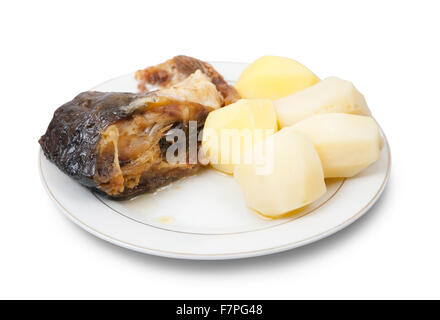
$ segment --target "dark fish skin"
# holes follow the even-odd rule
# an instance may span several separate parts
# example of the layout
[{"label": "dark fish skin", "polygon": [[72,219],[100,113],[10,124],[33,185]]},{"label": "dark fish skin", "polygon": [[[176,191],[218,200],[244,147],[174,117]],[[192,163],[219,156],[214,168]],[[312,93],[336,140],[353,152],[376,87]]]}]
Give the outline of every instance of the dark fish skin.
[{"label": "dark fish skin", "polygon": [[65,173],[78,181],[82,184],[88,187],[96,187],[97,185],[93,178],[96,171],[97,156],[96,148],[100,139],[100,132],[110,125],[121,119],[126,118],[138,110],[135,108],[128,108],[129,104],[144,95],[129,93],[114,93],[96,92],[82,92],[71,101],[63,105],[56,110],[46,132],[39,140],[39,142],[46,157],[54,163]]}]

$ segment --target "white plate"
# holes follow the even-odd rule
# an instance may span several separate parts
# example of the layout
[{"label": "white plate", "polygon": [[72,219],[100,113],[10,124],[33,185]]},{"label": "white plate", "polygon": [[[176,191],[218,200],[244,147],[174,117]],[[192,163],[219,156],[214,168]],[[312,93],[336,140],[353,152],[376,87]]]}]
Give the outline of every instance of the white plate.
[{"label": "white plate", "polygon": [[[328,189],[327,194],[295,216],[276,220],[263,219],[245,206],[244,199],[238,186],[232,177],[221,174],[213,170],[206,170],[198,175],[181,180],[153,194],[144,194],[132,200],[120,202],[109,200],[91,192],[61,172],[40,153],[40,168],[42,181],[50,196],[64,213],[74,222],[89,232],[103,239],[126,248],[145,253],[175,258],[192,259],[235,259],[270,254],[294,248],[316,241],[332,234],[349,225],[365,213],[378,199],[385,187],[390,171],[390,153],[388,143],[386,142],[379,160],[356,177],[348,179],[335,179],[327,181]],[[92,89],[100,91],[136,91],[136,84],[132,73],[106,82]],[[218,62],[212,64],[229,82],[233,83],[246,65],[238,63]]]}]

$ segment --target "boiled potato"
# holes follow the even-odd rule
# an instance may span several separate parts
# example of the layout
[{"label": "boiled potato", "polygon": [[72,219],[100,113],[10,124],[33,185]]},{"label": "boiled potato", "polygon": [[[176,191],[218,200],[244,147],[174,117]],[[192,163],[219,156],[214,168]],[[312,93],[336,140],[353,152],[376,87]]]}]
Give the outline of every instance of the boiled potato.
[{"label": "boiled potato", "polygon": [[254,62],[245,69],[240,76],[235,86],[242,98],[260,98],[277,99],[294,93],[313,85],[319,81],[319,80],[313,73],[300,63],[294,60],[286,58],[274,56],[264,56]]},{"label": "boiled potato", "polygon": [[370,115],[370,111],[365,100],[363,95],[349,82],[335,77],[329,77],[304,90],[289,96],[274,101],[280,126],[283,127],[292,125],[302,120],[319,113],[344,113],[366,115]]},{"label": "boiled potato", "polygon": [[255,154],[265,154],[265,160],[260,164],[256,161],[249,164],[242,163],[235,167],[234,176],[242,188],[247,205],[264,215],[275,218],[306,205],[316,200],[325,193],[326,189],[321,162],[311,140],[304,135],[289,128],[285,128],[271,136],[254,147]]},{"label": "boiled potato", "polygon": [[376,161],[379,157],[382,144],[382,138],[377,124],[371,117],[338,113],[332,114],[322,114],[311,117],[298,123],[290,128],[300,132],[309,137],[312,141],[320,157],[326,178],[337,177],[351,177],[357,174],[365,168]]},{"label": "boiled potato", "polygon": [[216,169],[225,173],[232,174],[234,169],[235,164],[239,163],[245,150],[251,148],[257,143],[266,137],[276,132],[278,128],[275,110],[271,100],[263,99],[242,99],[232,104],[214,111],[209,114],[205,124],[202,145],[203,151],[212,166]]}]

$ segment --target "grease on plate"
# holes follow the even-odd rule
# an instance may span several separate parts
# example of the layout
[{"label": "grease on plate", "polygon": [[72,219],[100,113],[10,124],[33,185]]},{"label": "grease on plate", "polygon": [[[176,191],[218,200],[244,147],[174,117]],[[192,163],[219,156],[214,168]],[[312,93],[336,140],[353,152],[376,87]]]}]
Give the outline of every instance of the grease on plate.
[{"label": "grease on plate", "polygon": [[176,219],[174,217],[170,216],[161,216],[156,219],[156,220],[161,223],[166,224],[172,224],[174,223]]}]

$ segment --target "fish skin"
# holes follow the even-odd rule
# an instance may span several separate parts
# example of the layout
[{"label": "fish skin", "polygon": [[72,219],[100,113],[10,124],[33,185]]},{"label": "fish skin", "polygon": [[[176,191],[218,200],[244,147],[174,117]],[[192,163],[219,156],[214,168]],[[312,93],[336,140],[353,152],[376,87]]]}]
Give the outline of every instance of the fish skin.
[{"label": "fish skin", "polygon": [[78,94],[72,101],[66,103],[57,109],[45,133],[39,140],[42,149],[46,157],[65,173],[78,181],[82,184],[88,187],[96,187],[96,183],[93,178],[96,172],[97,156],[96,148],[100,139],[100,134],[105,128],[119,120],[126,118],[136,111],[136,108],[129,109],[130,104],[137,99],[142,98],[142,95],[130,93],[110,93],[91,91]]}]

